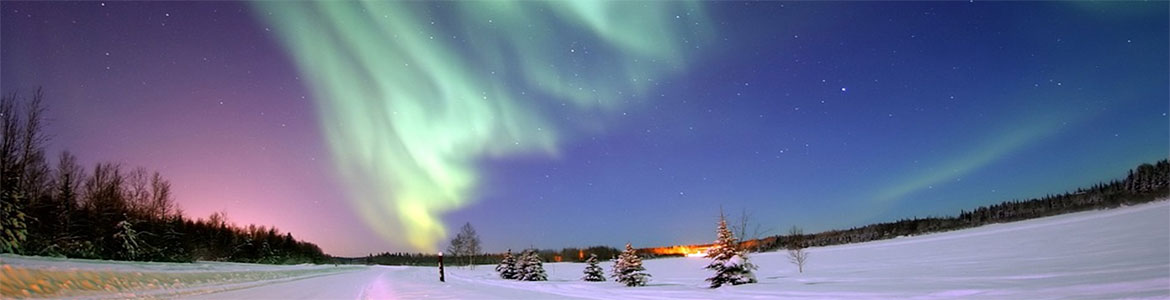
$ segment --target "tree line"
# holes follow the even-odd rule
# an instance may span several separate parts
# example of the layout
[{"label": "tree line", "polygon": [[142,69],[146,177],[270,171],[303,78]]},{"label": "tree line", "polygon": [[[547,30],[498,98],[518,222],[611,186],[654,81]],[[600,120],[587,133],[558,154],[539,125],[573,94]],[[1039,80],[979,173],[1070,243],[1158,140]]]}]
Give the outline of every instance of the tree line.
[{"label": "tree line", "polygon": [[99,163],[89,170],[79,165],[74,155],[67,151],[58,154],[53,166],[43,148],[49,139],[44,133],[44,93],[38,89],[27,101],[14,92],[0,98],[0,253],[99,259],[181,262],[204,260],[280,264],[326,262],[327,257],[318,246],[295,238],[274,228],[252,225],[242,227],[229,223],[225,213],[216,213],[205,219],[191,219],[175,204],[170,182],[157,172],[149,172],[143,168],[128,168],[116,163]]},{"label": "tree line", "polygon": [[[466,223],[449,243],[444,253],[447,257],[444,264],[471,266],[486,264],[497,264],[512,253],[483,253],[480,238],[470,223]],[[421,266],[438,266],[439,258],[436,253],[382,252],[384,253],[371,253],[364,257],[334,257],[332,261],[342,264],[392,265]],[[612,247],[602,246],[593,246],[584,248],[567,247],[560,250],[531,248],[523,251],[523,255],[537,258],[541,261],[554,262],[585,262],[591,253],[604,259],[617,258],[623,251]]]},{"label": "tree line", "polygon": [[1152,164],[1147,163],[1130,170],[1125,178],[1095,185],[1058,195],[1049,195],[1028,200],[1014,200],[977,208],[969,211],[963,209],[957,216],[903,219],[898,221],[874,224],[842,230],[834,230],[811,234],[800,233],[767,237],[759,240],[761,251],[814,246],[823,246],[862,242],[976,227],[989,224],[1010,222],[1076,212],[1145,203],[1170,196],[1170,161],[1164,159]]},{"label": "tree line", "polygon": [[[382,253],[371,253],[364,257],[340,257],[334,258],[335,262],[345,264],[396,265],[419,266],[438,266],[438,256],[432,253],[384,252]],[[618,257],[623,251],[613,247],[603,246],[593,246],[582,248],[564,248],[560,250],[550,249],[532,249],[532,254],[539,257],[542,261],[553,262],[585,262],[592,253],[605,260]],[[456,261],[445,261],[445,263],[462,263],[470,261],[477,265],[496,264],[506,256],[501,253],[480,253],[470,257],[463,255],[459,255]]]}]

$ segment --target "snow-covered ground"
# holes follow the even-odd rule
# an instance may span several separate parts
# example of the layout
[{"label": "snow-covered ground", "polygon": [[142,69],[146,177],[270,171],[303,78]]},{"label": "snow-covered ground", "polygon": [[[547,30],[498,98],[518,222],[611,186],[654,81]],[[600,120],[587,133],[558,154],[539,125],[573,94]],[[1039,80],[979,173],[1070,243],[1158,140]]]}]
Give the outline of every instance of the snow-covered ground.
[{"label": "snow-covered ground", "polygon": [[[34,270],[72,268],[83,270],[117,270],[125,274],[225,273],[250,274],[272,272],[296,275],[250,281],[212,279],[187,289],[197,292],[169,293],[144,289],[134,295],[172,295],[210,299],[405,299],[428,298],[461,299],[553,299],[568,298],[610,299],[775,299],[779,298],[996,299],[1097,299],[1130,298],[1170,299],[1170,202],[1161,202],[1108,210],[1078,213],[951,232],[857,244],[812,248],[804,273],[798,273],[783,252],[753,254],[751,258],[759,267],[757,284],[708,289],[704,279],[711,274],[702,268],[708,261],[702,258],[676,258],[645,260],[647,271],[654,276],[648,287],[629,288],[611,281],[596,283],[580,281],[584,263],[545,263],[549,282],[522,282],[499,279],[490,266],[447,269],[447,283],[438,282],[436,268],[412,267],[377,267],[335,268],[331,266],[302,266],[280,267],[239,264],[200,264],[190,265],[62,261],[0,255],[6,278],[16,269]],[[63,294],[90,298],[100,294]],[[4,298],[22,295],[5,293]],[[611,263],[601,264],[608,271]]]},{"label": "snow-covered ground", "polygon": [[216,262],[180,263],[155,263],[17,256],[5,254],[0,256],[0,298],[74,298],[91,299],[104,298],[117,299],[143,297],[162,298],[197,295],[240,289],[363,269],[355,266],[309,265],[285,266]]}]

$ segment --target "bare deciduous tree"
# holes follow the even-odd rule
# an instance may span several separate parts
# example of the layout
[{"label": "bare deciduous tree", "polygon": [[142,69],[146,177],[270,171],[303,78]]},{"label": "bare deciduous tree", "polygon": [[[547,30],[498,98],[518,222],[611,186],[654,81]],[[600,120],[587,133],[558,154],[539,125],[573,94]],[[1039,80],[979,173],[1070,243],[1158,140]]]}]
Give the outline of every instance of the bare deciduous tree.
[{"label": "bare deciduous tree", "polygon": [[60,155],[56,171],[56,177],[53,182],[55,186],[54,191],[54,205],[52,209],[55,213],[55,227],[51,227],[54,233],[54,240],[72,240],[74,231],[72,220],[80,197],[79,194],[80,185],[84,177],[84,170],[76,161],[76,157],[67,151],[63,151]]},{"label": "bare deciduous tree", "polygon": [[809,253],[804,250],[805,246],[803,234],[803,230],[799,227],[793,226],[789,231],[789,243],[787,247],[790,262],[798,266],[798,271],[803,274],[803,267],[807,260]]},{"label": "bare deciduous tree", "polygon": [[211,225],[214,228],[226,228],[228,225],[228,217],[226,211],[218,211],[212,213],[208,218],[207,223]]},{"label": "bare deciduous tree", "polygon": [[753,223],[752,219],[753,215],[745,209],[741,213],[740,217],[737,223],[731,226],[731,231],[739,237],[741,241],[749,243],[744,250],[752,252],[757,252],[760,246],[760,238],[770,233],[771,229],[764,228],[761,224]]},{"label": "bare deciduous tree", "polygon": [[126,174],[125,178],[127,185],[125,198],[130,209],[135,215],[148,215],[151,197],[149,187],[149,180],[146,169],[142,167],[136,167]]},{"label": "bare deciduous tree", "polygon": [[163,219],[168,217],[175,208],[171,194],[171,184],[157,172],[154,172],[151,178],[150,183],[151,189],[150,193],[152,197],[150,204],[152,214],[156,219]]},{"label": "bare deciduous tree", "polygon": [[465,254],[468,258],[468,264],[474,269],[474,258],[481,253],[481,242],[476,232],[469,222],[462,227],[461,233],[466,237],[464,248],[465,246]]},{"label": "bare deciduous tree", "polygon": [[463,237],[461,233],[456,235],[450,242],[448,246],[445,251],[445,253],[453,257],[457,257],[463,252],[465,248],[464,243],[465,239]]},{"label": "bare deciduous tree", "polygon": [[479,238],[476,232],[469,222],[462,226],[461,231],[451,241],[446,251],[453,256],[465,256],[467,259],[467,264],[472,267],[474,267],[474,257],[482,251]]}]

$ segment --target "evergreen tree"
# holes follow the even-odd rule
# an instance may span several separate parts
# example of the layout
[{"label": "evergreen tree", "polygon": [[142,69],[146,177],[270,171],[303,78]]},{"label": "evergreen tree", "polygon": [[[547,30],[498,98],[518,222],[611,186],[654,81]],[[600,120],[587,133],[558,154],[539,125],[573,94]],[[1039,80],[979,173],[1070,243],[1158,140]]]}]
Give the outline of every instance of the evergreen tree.
[{"label": "evergreen tree", "polygon": [[586,260],[587,265],[584,271],[585,277],[584,275],[583,280],[587,281],[596,282],[605,281],[604,273],[602,269],[598,264],[598,260],[596,254],[590,254],[590,256],[587,261]]},{"label": "evergreen tree", "polygon": [[547,275],[543,268],[543,264],[537,252],[529,249],[521,259],[524,261],[522,275],[519,279],[523,281],[547,281]]},{"label": "evergreen tree", "polygon": [[0,195],[0,228],[0,233],[0,253],[20,253],[22,249],[22,245],[27,238],[27,225],[25,221],[26,217],[20,204],[21,199],[20,194],[13,193],[9,194],[4,190],[5,195]]},{"label": "evergreen tree", "polygon": [[650,275],[644,272],[645,268],[642,265],[641,259],[636,253],[631,244],[627,243],[625,250],[620,254],[618,259],[615,263],[612,276],[616,281],[631,287],[636,286],[644,286],[649,280]]},{"label": "evergreen tree", "polygon": [[[16,93],[6,96],[0,96],[0,252],[15,253],[22,253],[29,234],[28,227],[29,218],[27,211],[30,201],[35,195],[34,187],[40,184],[28,176],[34,160],[42,155],[45,136],[40,132],[43,126],[42,117],[44,109],[41,105],[43,94],[38,88],[23,112],[18,111],[17,106],[18,102]],[[25,114],[23,119],[18,115]]]},{"label": "evergreen tree", "polygon": [[134,260],[138,258],[143,250],[139,240],[139,235],[137,231],[132,228],[132,223],[124,219],[117,224],[117,231],[114,235],[114,238],[118,240],[121,248],[118,254],[119,258],[127,260]]},{"label": "evergreen tree", "polygon": [[715,243],[708,251],[707,258],[711,258],[714,260],[705,268],[715,271],[716,275],[705,280],[711,283],[711,288],[717,288],[725,284],[737,285],[756,282],[755,275],[751,272],[757,267],[749,262],[745,251],[739,248],[739,244],[734,235],[727,227],[725,217],[721,214]]},{"label": "evergreen tree", "polygon": [[495,270],[499,273],[500,277],[504,279],[518,279],[518,271],[516,265],[517,262],[515,257],[512,254],[510,248],[497,266]]},{"label": "evergreen tree", "polygon": [[528,254],[529,249],[521,252],[515,260],[512,268],[515,272],[513,278],[514,279],[521,280],[525,275],[526,268],[525,267],[528,262],[525,258]]}]

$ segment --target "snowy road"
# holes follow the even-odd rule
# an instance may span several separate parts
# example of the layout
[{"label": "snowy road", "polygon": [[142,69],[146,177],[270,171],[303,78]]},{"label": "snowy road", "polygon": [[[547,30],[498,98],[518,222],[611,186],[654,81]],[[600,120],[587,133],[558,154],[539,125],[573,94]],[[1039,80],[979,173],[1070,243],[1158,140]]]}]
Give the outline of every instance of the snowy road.
[{"label": "snowy road", "polygon": [[[557,295],[528,290],[500,288],[454,274],[447,277],[447,282],[439,282],[436,268],[374,266],[363,270],[323,276],[217,293],[194,296],[187,299],[418,299],[422,298],[439,299],[481,299],[485,297],[496,299],[550,299],[573,299],[562,295]],[[455,269],[455,273],[468,270]],[[490,267],[479,267],[486,269]]]}]

